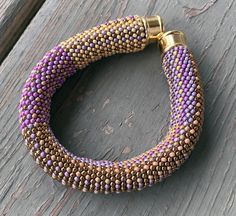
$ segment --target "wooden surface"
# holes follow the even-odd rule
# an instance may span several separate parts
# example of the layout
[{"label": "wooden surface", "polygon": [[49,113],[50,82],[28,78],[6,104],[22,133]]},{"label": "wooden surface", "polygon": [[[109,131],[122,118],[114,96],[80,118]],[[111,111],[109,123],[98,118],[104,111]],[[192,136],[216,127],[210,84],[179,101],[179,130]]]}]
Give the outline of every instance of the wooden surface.
[{"label": "wooden surface", "polygon": [[[0,215],[86,215],[109,216],[164,215],[168,216],[183,215],[216,216],[236,214],[235,186],[236,182],[236,60],[236,1],[230,0],[165,1],[143,0],[116,1],[70,0],[48,0],[44,2],[25,0],[11,0],[16,4],[24,3],[25,19],[24,29],[18,38],[11,50],[7,48],[1,49],[0,55],[5,57],[0,67]],[[22,87],[32,68],[49,49],[70,36],[102,22],[129,14],[161,14],[168,29],[179,29],[186,33],[189,44],[198,62],[204,84],[206,107],[204,128],[199,142],[191,157],[181,169],[163,182],[140,192],[106,195],[96,195],[67,188],[54,181],[37,166],[27,151],[19,131],[17,106]],[[167,129],[169,104],[167,84],[161,69],[159,51],[153,44],[140,53],[116,56],[102,60],[93,64],[70,79],[56,95],[53,101],[52,116],[52,127],[62,144],[76,154],[97,159],[122,160],[136,155],[154,146],[164,135]],[[0,33],[6,35],[6,26],[3,21],[6,8],[0,3]],[[14,39],[16,22],[9,21],[7,26],[12,26],[7,39]],[[8,17],[19,19],[19,10],[8,10]]]},{"label": "wooden surface", "polygon": [[43,4],[44,0],[36,0],[38,1],[30,0],[3,0],[5,1],[0,1],[0,36],[1,34],[0,41],[0,64],[2,61],[6,56],[14,45],[17,40],[25,29],[28,24],[39,9],[42,4]]}]

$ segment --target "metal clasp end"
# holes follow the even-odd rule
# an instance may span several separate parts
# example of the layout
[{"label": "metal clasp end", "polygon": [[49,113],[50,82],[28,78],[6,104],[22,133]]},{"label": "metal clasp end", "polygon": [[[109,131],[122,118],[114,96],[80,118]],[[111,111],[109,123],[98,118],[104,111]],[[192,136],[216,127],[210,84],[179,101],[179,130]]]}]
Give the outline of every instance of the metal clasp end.
[{"label": "metal clasp end", "polygon": [[185,36],[183,32],[174,30],[172,31],[165,32],[163,22],[160,16],[156,15],[158,16],[151,16],[143,17],[143,21],[146,29],[147,39],[147,43],[150,44],[148,43],[158,42],[159,46],[160,49],[162,53],[166,52],[168,50],[173,47],[177,45],[187,45]]},{"label": "metal clasp end", "polygon": [[171,48],[177,45],[182,45],[186,46],[187,45],[186,38],[183,32],[174,30],[173,31],[169,31],[162,34],[159,40],[159,47],[161,52],[164,53],[170,49]]},{"label": "metal clasp end", "polygon": [[148,45],[150,43],[156,42],[163,33],[164,31],[164,27],[163,22],[160,16],[156,15],[157,16],[150,16],[142,17],[143,19],[144,25],[146,29],[147,35],[147,41]]}]

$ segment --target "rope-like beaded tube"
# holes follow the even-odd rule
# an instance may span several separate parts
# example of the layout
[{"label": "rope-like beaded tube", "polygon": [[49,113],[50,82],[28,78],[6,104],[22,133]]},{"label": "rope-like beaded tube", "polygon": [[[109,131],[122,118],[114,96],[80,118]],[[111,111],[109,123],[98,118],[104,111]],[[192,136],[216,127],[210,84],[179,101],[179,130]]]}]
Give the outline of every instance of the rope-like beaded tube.
[{"label": "rope-like beaded tube", "polygon": [[130,191],[135,189],[139,190],[147,186],[150,186],[168,176],[180,166],[189,156],[197,141],[200,133],[203,121],[203,96],[198,71],[192,55],[186,46],[180,45],[173,47],[163,54],[162,62],[164,71],[167,78],[170,89],[171,111],[171,117],[169,130],[166,136],[158,145],[142,154],[126,161],[114,162],[102,160],[98,161],[73,155],[58,142],[51,129],[49,124],[51,99],[56,90],[61,87],[67,78],[72,75],[79,69],[85,68],[88,64],[104,57],[119,53],[127,53],[139,51],[145,48],[147,41],[147,30],[141,18],[137,16],[131,16],[108,22],[76,35],[66,41],[61,43],[46,54],[43,58],[33,69],[23,88],[20,104],[20,120],[21,130],[27,146],[36,162],[51,176],[66,185],[86,191],[107,193],[112,192]]}]

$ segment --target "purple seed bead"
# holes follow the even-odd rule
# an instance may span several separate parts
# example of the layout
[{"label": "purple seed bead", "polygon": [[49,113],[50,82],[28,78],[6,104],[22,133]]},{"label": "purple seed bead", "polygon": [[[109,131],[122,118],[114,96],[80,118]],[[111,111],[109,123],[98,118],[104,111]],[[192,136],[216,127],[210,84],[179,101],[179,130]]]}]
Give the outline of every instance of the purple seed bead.
[{"label": "purple seed bead", "polygon": [[46,157],[46,154],[43,150],[40,154],[41,157],[44,158]]}]

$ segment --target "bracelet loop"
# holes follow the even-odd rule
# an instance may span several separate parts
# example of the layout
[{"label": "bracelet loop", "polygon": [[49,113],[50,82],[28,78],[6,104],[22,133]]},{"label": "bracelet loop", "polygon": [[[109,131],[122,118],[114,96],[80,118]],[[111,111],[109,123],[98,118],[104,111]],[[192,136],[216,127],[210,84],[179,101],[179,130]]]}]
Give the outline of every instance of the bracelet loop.
[{"label": "bracelet loop", "polygon": [[[140,190],[161,181],[179,168],[190,155],[199,137],[203,122],[203,113],[204,109],[203,94],[199,73],[192,54],[187,47],[183,33],[177,31],[165,32],[160,16],[149,17],[129,16],[124,18],[114,20],[90,29],[76,35],[61,43],[45,54],[33,69],[23,88],[19,107],[21,131],[27,147],[35,160],[50,176],[65,185],[82,190],[96,193],[100,192],[104,193]],[[121,53],[129,53],[143,50],[149,42],[159,41],[162,54],[162,66],[169,85],[171,106],[171,113],[169,129],[164,139],[153,148],[133,158],[123,161],[94,160],[74,155],[59,143],[52,131],[50,125],[50,107],[52,96],[62,86],[66,79],[76,73],[77,69],[82,69],[91,63],[105,57]]]}]

